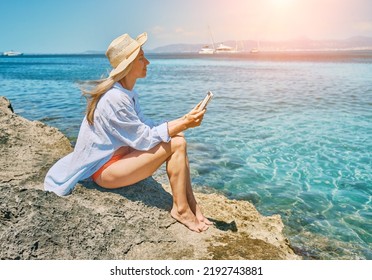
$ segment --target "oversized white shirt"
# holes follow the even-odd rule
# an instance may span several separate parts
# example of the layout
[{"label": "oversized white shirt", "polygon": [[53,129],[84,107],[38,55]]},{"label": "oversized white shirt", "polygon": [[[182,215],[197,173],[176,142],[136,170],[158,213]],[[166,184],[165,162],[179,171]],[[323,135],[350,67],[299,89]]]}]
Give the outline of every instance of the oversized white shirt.
[{"label": "oversized white shirt", "polygon": [[47,173],[44,183],[45,190],[53,192],[60,196],[69,194],[74,188],[78,181],[88,178],[93,174],[111,158],[116,150],[123,146],[129,146],[137,150],[146,151],[160,143],[170,141],[166,121],[158,125],[150,119],[145,119],[141,111],[138,100],[138,95],[134,90],[130,91],[123,88],[119,83],[115,83],[115,85],[102,96],[97,105],[94,115],[94,124],[90,125],[85,117],[81,125],[76,145],[73,152],[64,157],[55,163]]}]

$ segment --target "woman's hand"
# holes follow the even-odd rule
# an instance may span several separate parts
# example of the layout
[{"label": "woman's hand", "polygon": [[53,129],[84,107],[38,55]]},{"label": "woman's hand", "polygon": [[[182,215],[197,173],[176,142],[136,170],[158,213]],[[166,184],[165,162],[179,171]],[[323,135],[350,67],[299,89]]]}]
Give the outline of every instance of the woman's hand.
[{"label": "woman's hand", "polygon": [[184,115],[183,119],[185,120],[187,128],[190,128],[200,126],[201,123],[203,119],[206,109],[199,111],[199,107],[201,103],[201,102],[195,106],[188,114]]},{"label": "woman's hand", "polygon": [[199,111],[199,110],[200,103],[193,108],[189,113],[178,119],[168,122],[168,132],[171,137],[175,136],[179,133],[190,128],[200,126],[201,122],[202,122],[206,109]]}]

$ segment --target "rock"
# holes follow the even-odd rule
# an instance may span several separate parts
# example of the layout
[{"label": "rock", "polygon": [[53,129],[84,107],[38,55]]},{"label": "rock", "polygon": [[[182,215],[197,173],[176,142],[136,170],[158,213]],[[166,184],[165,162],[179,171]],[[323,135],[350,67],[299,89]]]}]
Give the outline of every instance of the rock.
[{"label": "rock", "polygon": [[0,98],[0,132],[1,158],[0,162],[1,176],[0,190],[2,194],[0,206],[0,259],[233,259],[300,259],[292,250],[288,241],[282,233],[283,223],[278,215],[267,217],[260,215],[251,203],[244,201],[230,200],[219,194],[195,194],[207,217],[215,222],[215,226],[200,234],[191,231],[170,217],[169,211],[173,203],[169,185],[158,183],[165,180],[161,172],[132,186],[114,190],[103,189],[88,180],[79,184],[70,196],[61,197],[43,190],[43,180],[47,171],[54,162],[72,150],[69,140],[56,129],[35,121],[32,122],[14,114],[9,108],[10,103],[4,98]]},{"label": "rock", "polygon": [[52,163],[59,159],[63,155],[73,150],[67,138],[55,128],[50,127],[40,122],[27,120],[14,114],[11,106],[8,100],[4,97],[0,97],[0,137],[1,167],[0,185],[7,183],[14,185],[25,184],[32,185],[37,182],[41,183]]}]

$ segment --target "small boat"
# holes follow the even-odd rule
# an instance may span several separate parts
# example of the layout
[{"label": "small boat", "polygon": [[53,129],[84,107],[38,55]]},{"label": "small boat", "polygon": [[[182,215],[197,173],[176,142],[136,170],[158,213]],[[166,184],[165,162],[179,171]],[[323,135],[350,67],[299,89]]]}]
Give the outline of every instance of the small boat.
[{"label": "small boat", "polygon": [[20,52],[11,51],[7,51],[2,53],[4,54],[2,55],[7,56],[20,56],[24,54]]},{"label": "small boat", "polygon": [[214,48],[211,48],[207,45],[206,45],[202,47],[198,53],[201,54],[214,54],[215,52]]}]

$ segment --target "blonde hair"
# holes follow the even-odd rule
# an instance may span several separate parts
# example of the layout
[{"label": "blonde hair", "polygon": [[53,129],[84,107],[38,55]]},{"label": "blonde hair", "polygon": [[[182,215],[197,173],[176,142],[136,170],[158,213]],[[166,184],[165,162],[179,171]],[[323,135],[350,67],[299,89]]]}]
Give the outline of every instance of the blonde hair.
[{"label": "blonde hair", "polygon": [[123,79],[130,71],[132,67],[132,63],[130,63],[127,68],[123,71],[117,74],[103,79],[91,81],[83,82],[81,86],[80,86],[83,96],[86,97],[87,101],[86,115],[88,123],[93,126],[94,122],[94,116],[95,110],[100,99],[110,88],[112,88],[115,83]]}]

